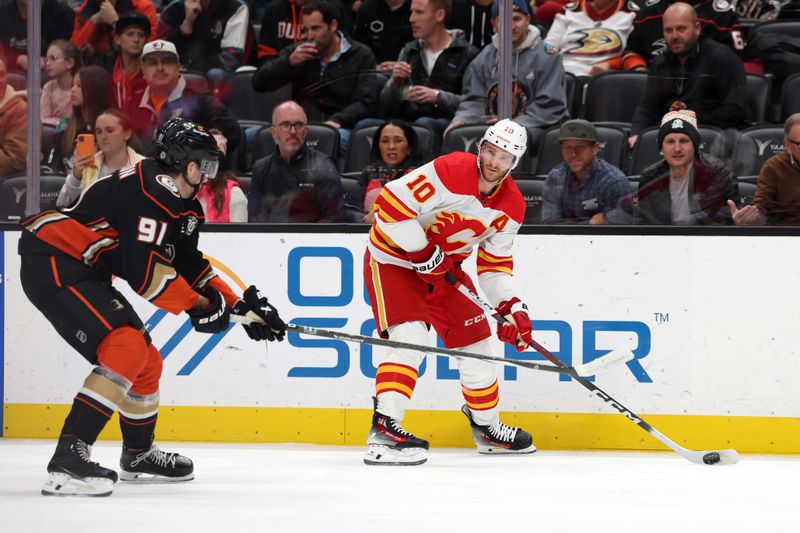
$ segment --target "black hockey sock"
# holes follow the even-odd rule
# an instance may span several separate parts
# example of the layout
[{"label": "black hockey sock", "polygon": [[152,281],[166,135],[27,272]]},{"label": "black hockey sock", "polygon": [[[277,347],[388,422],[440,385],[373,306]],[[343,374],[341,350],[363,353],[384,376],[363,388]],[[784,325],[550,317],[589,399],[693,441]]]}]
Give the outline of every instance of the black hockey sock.
[{"label": "black hockey sock", "polygon": [[149,449],[154,439],[154,432],[157,420],[157,414],[145,419],[131,419],[126,417],[120,413],[120,426],[123,438],[123,444],[126,449],[132,451],[143,451]]},{"label": "black hockey sock", "polygon": [[73,402],[72,407],[64,423],[61,433],[62,436],[72,435],[82,440],[92,446],[102,430],[114,412],[94,399],[79,392]]}]

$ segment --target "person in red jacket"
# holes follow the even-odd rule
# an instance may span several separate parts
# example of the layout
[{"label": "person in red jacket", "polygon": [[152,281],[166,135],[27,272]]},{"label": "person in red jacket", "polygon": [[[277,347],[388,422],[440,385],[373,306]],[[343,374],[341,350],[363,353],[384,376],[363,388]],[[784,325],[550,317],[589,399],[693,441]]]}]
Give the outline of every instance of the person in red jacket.
[{"label": "person in red jacket", "polygon": [[77,9],[71,41],[77,47],[89,47],[89,56],[104,54],[112,50],[115,25],[122,15],[131,11],[135,11],[146,16],[150,23],[150,33],[147,40],[154,39],[157,25],[157,14],[155,8],[150,0],[84,0],[83,4]]}]

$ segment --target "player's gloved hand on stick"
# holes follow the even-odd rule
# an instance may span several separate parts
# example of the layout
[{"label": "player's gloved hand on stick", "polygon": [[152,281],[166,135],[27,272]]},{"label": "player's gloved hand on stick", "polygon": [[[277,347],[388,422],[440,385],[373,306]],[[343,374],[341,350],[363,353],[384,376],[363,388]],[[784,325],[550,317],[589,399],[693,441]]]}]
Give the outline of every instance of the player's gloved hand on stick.
[{"label": "player's gloved hand on stick", "polygon": [[265,340],[272,341],[283,341],[286,330],[286,325],[280,317],[276,308],[269,303],[267,298],[254,286],[251,285],[243,294],[243,299],[238,301],[233,308],[233,313],[239,315],[246,315],[248,311],[253,311],[264,323],[254,322],[242,325],[250,338],[257,341],[261,341]]},{"label": "player's gloved hand on stick", "polygon": [[193,308],[186,311],[190,317],[195,330],[202,333],[218,333],[227,329],[229,325],[230,312],[221,294],[216,290],[211,287],[206,287],[199,293],[203,296],[208,299],[208,304],[204,307]]},{"label": "player's gloved hand on stick", "polygon": [[407,255],[416,273],[427,283],[435,286],[440,285],[449,285],[445,278],[446,274],[450,273],[455,275],[454,263],[439,246],[429,241],[427,246],[421,250],[416,252],[409,252]]},{"label": "player's gloved hand on stick", "polygon": [[497,308],[498,312],[509,321],[504,324],[498,324],[497,329],[497,336],[502,341],[516,346],[517,351],[522,352],[533,342],[532,335],[532,322],[529,316],[527,306],[518,297],[514,297],[509,300],[501,302]]}]

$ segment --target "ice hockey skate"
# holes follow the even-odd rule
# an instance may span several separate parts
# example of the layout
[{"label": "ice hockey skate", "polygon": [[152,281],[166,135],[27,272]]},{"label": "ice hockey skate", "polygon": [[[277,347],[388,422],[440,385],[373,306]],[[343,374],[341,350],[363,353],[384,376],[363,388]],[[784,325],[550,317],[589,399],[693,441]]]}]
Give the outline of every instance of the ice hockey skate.
[{"label": "ice hockey skate", "polygon": [[100,497],[112,495],[113,485],[118,479],[116,472],[91,461],[91,446],[76,437],[61,437],[59,441],[55,452],[47,467],[49,475],[47,480],[41,491],[44,496],[79,496]]},{"label": "ice hockey skate", "polygon": [[427,451],[429,447],[428,441],[419,438],[405,430],[398,420],[380,413],[376,410],[373,415],[372,425],[367,438],[368,451],[363,461],[369,465],[384,465],[407,466],[419,465],[427,462]]},{"label": "ice hockey skate", "polygon": [[482,426],[475,423],[468,407],[464,405],[461,410],[470,421],[474,441],[478,448],[479,453],[484,454],[528,454],[536,451],[531,435],[527,432],[520,428],[508,426],[499,421],[491,426]]},{"label": "ice hockey skate", "polygon": [[192,460],[177,453],[164,452],[153,443],[149,449],[141,451],[132,451],[123,446],[123,451],[120,460],[121,471],[119,476],[122,481],[138,483],[163,483],[189,481],[194,479]]}]

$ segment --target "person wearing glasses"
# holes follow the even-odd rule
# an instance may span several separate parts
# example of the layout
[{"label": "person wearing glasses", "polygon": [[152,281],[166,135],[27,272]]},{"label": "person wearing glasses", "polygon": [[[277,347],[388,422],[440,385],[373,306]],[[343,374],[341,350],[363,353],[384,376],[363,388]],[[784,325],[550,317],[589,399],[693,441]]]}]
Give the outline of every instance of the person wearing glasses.
[{"label": "person wearing glasses", "polygon": [[344,196],[340,175],[334,161],[324,153],[307,145],[308,123],[305,111],[297,102],[287,101],[273,109],[271,132],[277,146],[274,153],[256,161],[253,166],[251,184],[248,197],[249,222],[307,223],[322,222],[340,222]]},{"label": "person wearing glasses", "polygon": [[[228,154],[233,153],[240,144],[241,130],[235,116],[216,98],[207,92],[200,92],[196,89],[187,85],[186,79],[180,75],[181,63],[175,44],[162,40],[154,40],[144,46],[142,54],[142,72],[147,85],[139,103],[131,112],[132,127],[142,143],[145,154],[149,154],[153,146],[153,132],[169,118],[179,117],[187,119],[202,125],[207,129],[215,129],[220,131],[227,141]],[[223,168],[229,168],[227,161],[222,160]]]},{"label": "person wearing glasses", "polygon": [[774,155],[763,164],[759,174],[755,195],[752,203],[738,210],[733,203],[729,202],[735,224],[740,225],[800,225],[800,113],[795,113],[788,117],[784,125],[784,152]]}]

